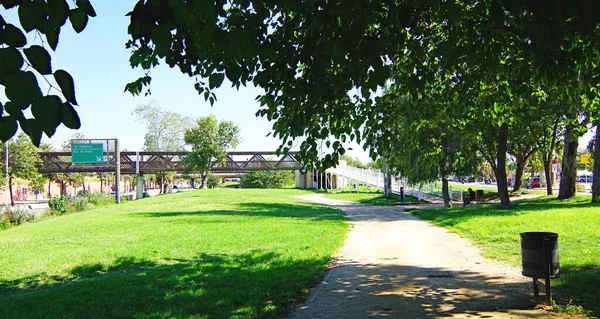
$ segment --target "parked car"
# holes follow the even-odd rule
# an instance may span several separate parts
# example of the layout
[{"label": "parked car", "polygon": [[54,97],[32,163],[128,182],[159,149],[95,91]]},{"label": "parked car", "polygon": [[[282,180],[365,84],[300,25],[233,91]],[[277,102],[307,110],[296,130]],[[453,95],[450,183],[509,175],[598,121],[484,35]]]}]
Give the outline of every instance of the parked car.
[{"label": "parked car", "polygon": [[538,177],[532,177],[534,178],[530,178],[523,183],[525,184],[523,184],[525,188],[530,188],[530,189],[534,188],[538,188],[541,187],[540,178]]},{"label": "parked car", "polygon": [[593,177],[592,175],[579,175],[578,177],[577,175],[577,180],[581,183],[592,183]]}]

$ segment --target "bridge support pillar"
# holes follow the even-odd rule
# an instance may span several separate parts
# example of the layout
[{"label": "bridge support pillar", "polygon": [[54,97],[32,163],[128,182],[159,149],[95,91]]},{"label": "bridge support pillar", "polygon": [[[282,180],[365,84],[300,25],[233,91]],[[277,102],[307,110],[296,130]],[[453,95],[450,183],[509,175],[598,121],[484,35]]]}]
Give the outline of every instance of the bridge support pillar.
[{"label": "bridge support pillar", "polygon": [[144,179],[142,174],[138,174],[140,175],[136,175],[136,200],[141,199],[143,198],[144,186]]}]

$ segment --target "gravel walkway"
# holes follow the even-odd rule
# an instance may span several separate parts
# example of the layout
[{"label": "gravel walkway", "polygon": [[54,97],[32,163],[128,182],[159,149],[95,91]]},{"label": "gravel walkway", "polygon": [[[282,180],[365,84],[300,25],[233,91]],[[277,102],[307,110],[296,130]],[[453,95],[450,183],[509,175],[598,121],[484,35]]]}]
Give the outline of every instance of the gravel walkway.
[{"label": "gravel walkway", "polygon": [[334,206],[344,211],[352,221],[352,228],[335,259],[333,266],[321,284],[313,289],[306,302],[289,315],[288,319],[339,318],[572,318],[574,316],[545,312],[537,302],[543,302],[543,297],[534,300],[530,279],[522,276],[520,270],[482,257],[479,250],[466,240],[446,230],[419,219],[395,207],[372,206],[329,199],[317,194],[301,197],[306,200]]}]

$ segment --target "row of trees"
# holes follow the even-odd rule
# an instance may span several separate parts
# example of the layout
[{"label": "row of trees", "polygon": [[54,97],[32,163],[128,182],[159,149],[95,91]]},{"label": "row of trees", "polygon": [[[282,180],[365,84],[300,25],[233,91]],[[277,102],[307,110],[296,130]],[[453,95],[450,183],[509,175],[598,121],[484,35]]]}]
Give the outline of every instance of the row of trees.
[{"label": "row of trees", "polygon": [[[600,3],[563,1],[550,6],[538,0],[453,0],[403,0],[384,3],[360,0],[348,1],[266,1],[262,0],[202,1],[153,1],[139,0],[128,15],[130,19],[128,47],[131,51],[130,64],[145,70],[144,76],[126,85],[126,90],[135,95],[142,93],[151,83],[150,70],[161,61],[196,79],[195,88],[212,105],[216,99],[215,91],[226,78],[236,87],[249,84],[263,89],[257,114],[273,121],[273,134],[283,140],[279,150],[286,152],[295,139],[301,139],[299,160],[322,167],[334,165],[345,152],[344,142],[352,140],[371,148],[372,157],[384,157],[386,166],[416,181],[441,175],[447,188],[446,176],[469,169],[478,156],[484,157],[495,173],[502,205],[510,205],[506,180],[506,157],[511,148],[520,166],[536,151],[543,155],[547,170],[557,144],[562,144],[562,174],[559,199],[575,195],[577,139],[589,125],[598,126],[600,117],[598,90],[600,83],[599,43]],[[6,105],[0,137],[13,136],[17,122],[38,145],[42,131],[50,137],[57,125],[78,126],[79,122],[71,105],[76,104],[72,80],[65,71],[52,73],[49,55],[42,46],[28,45],[21,29],[2,20],[0,39],[6,46],[1,53],[7,62],[0,75],[9,101]],[[71,8],[66,0],[49,1],[3,1],[4,8],[18,7],[22,30],[42,32],[52,49],[56,48],[59,33],[68,16],[73,28],[80,33],[95,12],[88,0],[77,1]],[[42,76],[51,74],[63,93],[64,103],[57,96],[43,95],[29,66]],[[595,147],[593,201],[600,201],[600,149]],[[325,141],[331,152],[317,162],[321,141]],[[26,119],[21,111],[30,107],[34,118]],[[559,131],[565,140],[559,142]]]},{"label": "row of trees", "polygon": [[[51,144],[42,143],[39,148],[35,147],[27,135],[22,133],[16,136],[18,137],[8,140],[0,152],[0,156],[5,159],[8,153],[8,170],[7,175],[2,174],[0,177],[0,184],[7,184],[5,178],[8,177],[8,191],[10,195],[11,205],[14,205],[14,197],[13,187],[15,179],[21,179],[29,182],[29,188],[39,190],[40,194],[46,191],[49,199],[52,195],[50,190],[52,182],[60,185],[60,196],[65,194],[67,185],[85,188],[85,177],[91,174],[81,173],[64,173],[42,174],[38,172],[37,165],[40,160],[38,153],[42,152],[57,151]],[[61,145],[61,151],[70,151],[70,141],[66,140]],[[101,182],[108,180],[107,173],[98,173]],[[73,134],[73,139],[86,138],[80,133]],[[0,166],[3,172],[6,172],[5,161],[3,160]]]}]

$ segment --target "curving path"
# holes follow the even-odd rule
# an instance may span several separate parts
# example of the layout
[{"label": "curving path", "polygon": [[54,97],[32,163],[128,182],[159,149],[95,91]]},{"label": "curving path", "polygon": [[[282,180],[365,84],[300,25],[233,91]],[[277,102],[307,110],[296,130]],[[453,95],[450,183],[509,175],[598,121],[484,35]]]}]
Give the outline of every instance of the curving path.
[{"label": "curving path", "polygon": [[288,319],[340,318],[567,318],[574,316],[546,312],[536,301],[543,302],[543,297],[534,300],[530,279],[522,276],[520,270],[482,257],[479,250],[463,238],[415,217],[396,207],[374,206],[334,200],[316,194],[301,197],[306,200],[334,206],[344,211],[352,221],[352,227],[343,246],[335,257],[334,264],[322,283],[311,291],[306,302],[289,315]]}]

